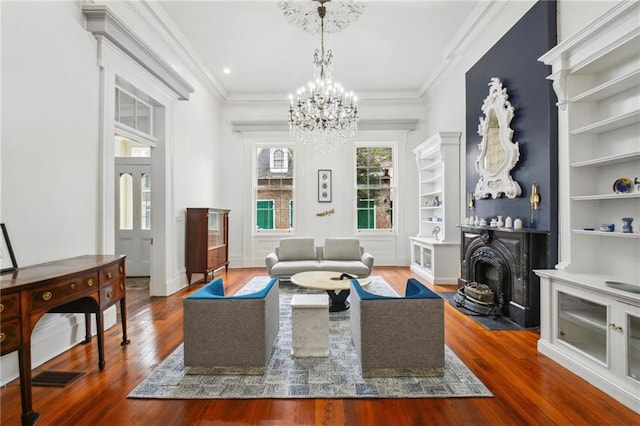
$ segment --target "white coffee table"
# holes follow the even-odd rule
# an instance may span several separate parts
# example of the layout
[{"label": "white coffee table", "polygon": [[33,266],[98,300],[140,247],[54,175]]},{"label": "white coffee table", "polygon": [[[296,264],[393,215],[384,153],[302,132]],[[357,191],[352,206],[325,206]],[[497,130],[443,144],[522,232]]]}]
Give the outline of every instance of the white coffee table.
[{"label": "white coffee table", "polygon": [[[343,272],[329,271],[308,271],[295,274],[290,278],[292,283],[301,287],[315,289],[325,290],[330,298],[329,312],[343,311],[349,309],[349,304],[346,300],[350,291],[350,278],[339,279]],[[373,280],[369,277],[364,278],[357,278],[359,282],[363,287],[369,285]]]}]

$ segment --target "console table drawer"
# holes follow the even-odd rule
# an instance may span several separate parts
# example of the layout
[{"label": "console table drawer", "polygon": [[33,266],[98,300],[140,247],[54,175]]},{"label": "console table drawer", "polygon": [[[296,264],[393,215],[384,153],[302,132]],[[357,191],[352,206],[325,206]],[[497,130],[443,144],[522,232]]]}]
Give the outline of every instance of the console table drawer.
[{"label": "console table drawer", "polygon": [[101,307],[105,307],[121,299],[124,293],[124,284],[123,280],[119,280],[119,282],[115,282],[108,284],[102,286],[101,290],[100,299],[100,303]]},{"label": "console table drawer", "polygon": [[121,264],[117,264],[107,268],[101,270],[100,273],[101,283],[105,284],[112,281],[115,282],[120,282],[124,274],[124,267],[122,263]]},{"label": "console table drawer", "polygon": [[48,309],[59,304],[67,299],[72,298],[80,293],[91,292],[92,290],[97,292],[99,286],[97,273],[94,273],[89,275],[85,275],[71,279],[68,279],[52,283],[39,289],[30,292],[29,299],[31,303],[33,310]]},{"label": "console table drawer", "polygon": [[19,348],[21,342],[20,339],[21,334],[20,331],[20,318],[16,318],[11,320],[3,320],[0,324],[0,343],[1,351],[2,355],[9,353]]},{"label": "console table drawer", "polygon": [[4,321],[13,317],[18,316],[19,312],[19,294],[11,294],[0,297],[0,317]]}]

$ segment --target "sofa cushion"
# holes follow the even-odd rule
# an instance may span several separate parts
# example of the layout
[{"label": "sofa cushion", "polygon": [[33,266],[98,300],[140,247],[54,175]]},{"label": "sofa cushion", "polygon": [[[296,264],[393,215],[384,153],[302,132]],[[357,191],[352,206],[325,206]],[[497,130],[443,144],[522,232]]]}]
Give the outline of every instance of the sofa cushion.
[{"label": "sofa cushion", "polygon": [[285,238],[280,240],[279,247],[279,260],[283,261],[288,260],[307,260],[316,259],[316,253],[314,239],[312,238],[304,238],[296,237],[294,238]]},{"label": "sofa cushion", "polygon": [[327,238],[324,242],[324,259],[333,260],[360,260],[361,258],[360,244],[358,239],[352,238]]}]

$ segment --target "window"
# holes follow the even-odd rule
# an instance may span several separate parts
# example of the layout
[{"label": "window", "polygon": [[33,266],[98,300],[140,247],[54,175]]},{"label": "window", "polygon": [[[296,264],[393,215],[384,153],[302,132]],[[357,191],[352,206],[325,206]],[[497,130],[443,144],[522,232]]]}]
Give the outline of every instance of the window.
[{"label": "window", "polygon": [[294,184],[293,149],[285,146],[256,147],[255,194],[255,217],[256,231],[261,232],[268,230],[289,230],[293,229]]},{"label": "window", "polygon": [[138,98],[133,96],[119,88],[116,88],[115,116],[115,120],[120,123],[137,130],[145,134],[151,135],[152,121],[152,107]]},{"label": "window", "polygon": [[393,172],[394,168],[393,148],[388,146],[379,146],[375,147],[356,147],[356,188],[357,198],[356,202],[357,230],[393,230],[393,203],[394,189]]}]

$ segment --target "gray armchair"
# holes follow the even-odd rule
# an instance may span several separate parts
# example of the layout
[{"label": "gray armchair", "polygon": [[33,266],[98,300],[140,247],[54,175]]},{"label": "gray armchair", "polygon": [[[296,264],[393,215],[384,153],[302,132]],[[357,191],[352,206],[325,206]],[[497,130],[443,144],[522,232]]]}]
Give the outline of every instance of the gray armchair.
[{"label": "gray armchair", "polygon": [[392,297],[376,295],[364,290],[357,280],[352,280],[350,297],[351,303],[350,313],[352,337],[360,361],[364,377],[382,376],[429,375],[444,375],[444,300],[436,293],[426,287],[414,278],[410,278],[407,282],[405,297]]},{"label": "gray armchair", "polygon": [[218,278],[184,299],[184,367],[204,367],[208,368],[219,367],[231,368],[242,367],[253,367],[264,369],[268,361],[278,333],[280,312],[279,305],[279,286],[277,278],[271,279],[264,289],[255,293],[238,296],[225,296],[222,278]]}]

